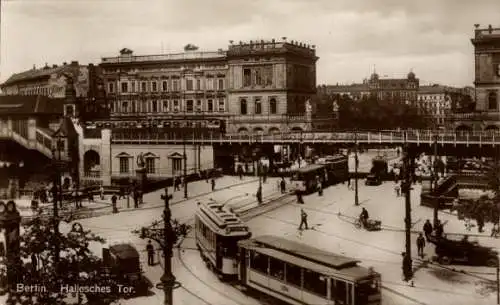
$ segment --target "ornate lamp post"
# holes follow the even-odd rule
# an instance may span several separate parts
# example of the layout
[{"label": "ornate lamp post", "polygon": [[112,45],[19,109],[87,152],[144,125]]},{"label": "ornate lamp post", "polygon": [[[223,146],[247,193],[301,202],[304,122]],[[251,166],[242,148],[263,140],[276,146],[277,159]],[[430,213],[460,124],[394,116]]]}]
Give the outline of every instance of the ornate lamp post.
[{"label": "ornate lamp post", "polygon": [[[78,236],[82,236],[84,235],[84,231],[83,226],[79,223],[77,222],[72,225],[72,227],[70,233]],[[76,274],[76,279],[78,285],[79,276],[79,268],[80,260],[76,261],[76,270],[74,270]],[[77,304],[81,304],[81,296],[79,290],[77,293]],[[77,258],[79,254],[77,252]]]},{"label": "ornate lamp post", "polygon": [[405,195],[405,254],[403,257],[403,268],[405,279],[410,280],[413,274],[412,268],[411,251],[411,177],[413,162],[411,162],[412,157],[410,155],[409,148],[407,142],[407,134],[405,131],[404,138],[404,164],[403,169],[405,178],[402,186],[402,190]]},{"label": "ornate lamp post", "polygon": [[169,201],[173,196],[168,194],[168,188],[165,188],[165,194],[160,197],[164,200],[164,210],[163,214],[164,220],[163,239],[163,248],[165,264],[164,269],[164,273],[161,278],[161,283],[163,287],[164,293],[164,305],[173,305],[173,291],[175,284],[175,277],[172,272],[172,265],[171,258],[173,255],[173,248],[175,232],[173,230],[171,223],[171,211],[169,205]]},{"label": "ornate lamp post", "polygon": [[63,167],[62,160],[63,155],[64,151],[64,140],[60,137],[56,137],[56,146],[52,150],[53,161],[55,170],[54,184],[53,191],[53,218],[54,234],[55,238],[54,243],[54,260],[56,265],[56,269],[59,262],[60,249],[59,244],[59,221],[58,208],[61,207],[62,209],[62,194],[61,171],[61,167]]}]

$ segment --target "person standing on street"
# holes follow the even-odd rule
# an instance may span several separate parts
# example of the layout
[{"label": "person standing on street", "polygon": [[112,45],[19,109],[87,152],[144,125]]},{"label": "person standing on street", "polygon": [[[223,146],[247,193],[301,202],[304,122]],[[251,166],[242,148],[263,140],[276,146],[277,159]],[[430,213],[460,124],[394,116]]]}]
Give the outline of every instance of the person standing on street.
[{"label": "person standing on street", "polygon": [[155,251],[153,246],[151,242],[151,240],[149,240],[147,245],[146,248],[148,256],[148,264],[149,266],[153,266],[154,264],[154,257]]},{"label": "person standing on street", "polygon": [[397,197],[400,197],[401,193],[400,195],[400,186],[397,182],[394,187],[395,191]]},{"label": "person standing on street", "polygon": [[432,224],[431,224],[429,219],[427,219],[423,227],[423,231],[425,235],[425,237],[428,243],[430,241],[430,237],[432,233],[433,229]]},{"label": "person standing on street", "polygon": [[417,246],[418,254],[422,259],[424,256],[425,239],[422,234],[423,233],[419,233],[419,237],[417,239]]},{"label": "person standing on street", "polygon": [[211,178],[211,187],[212,193],[215,189],[215,179],[213,178]]},{"label": "person standing on street", "polygon": [[115,195],[117,194],[113,194],[112,198],[111,196],[112,205],[112,209],[113,213],[118,213],[117,205],[117,201],[118,197]]},{"label": "person standing on street", "polygon": [[286,183],[284,177],[282,177],[280,182],[279,183],[281,192],[283,195],[286,191]]},{"label": "person standing on street", "polygon": [[102,200],[106,199],[104,197],[104,189],[102,185],[100,187],[100,199]]},{"label": "person standing on street", "polygon": [[321,180],[318,180],[317,185],[318,192],[318,196],[322,196],[323,194],[323,188]]},{"label": "person standing on street", "polygon": [[308,216],[306,212],[302,209],[301,210],[301,221],[299,226],[299,230],[302,230],[302,226],[305,225],[305,229],[308,230],[307,216]]}]

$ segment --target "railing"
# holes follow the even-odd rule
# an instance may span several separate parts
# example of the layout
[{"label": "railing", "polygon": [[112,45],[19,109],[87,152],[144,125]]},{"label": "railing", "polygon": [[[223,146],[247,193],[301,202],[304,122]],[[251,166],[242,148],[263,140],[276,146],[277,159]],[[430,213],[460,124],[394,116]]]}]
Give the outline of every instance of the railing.
[{"label": "railing", "polygon": [[100,178],[101,176],[101,172],[98,170],[91,170],[93,171],[89,171],[85,172],[83,177],[86,178]]},{"label": "railing", "polygon": [[102,58],[102,64],[111,63],[130,63],[137,62],[158,61],[181,60],[194,60],[211,59],[218,58],[222,59],[226,57],[226,52],[189,52],[174,54],[151,55],[135,56],[124,56],[114,57]]},{"label": "railing", "polygon": [[472,134],[466,133],[448,133],[444,132],[435,134],[429,131],[391,131],[369,132],[359,132],[355,134],[354,132],[302,132],[281,134],[263,135],[254,134],[246,135],[239,134],[235,135],[227,135],[203,134],[194,132],[185,133],[181,136],[175,133],[141,133],[137,134],[123,133],[112,133],[112,141],[115,143],[155,143],[160,144],[166,142],[211,142],[221,143],[240,142],[285,143],[295,143],[299,142],[316,143],[347,143],[356,141],[360,143],[403,144],[404,142],[420,144],[433,144],[436,140],[439,145],[445,144],[486,145],[500,144],[500,133],[493,132]]}]

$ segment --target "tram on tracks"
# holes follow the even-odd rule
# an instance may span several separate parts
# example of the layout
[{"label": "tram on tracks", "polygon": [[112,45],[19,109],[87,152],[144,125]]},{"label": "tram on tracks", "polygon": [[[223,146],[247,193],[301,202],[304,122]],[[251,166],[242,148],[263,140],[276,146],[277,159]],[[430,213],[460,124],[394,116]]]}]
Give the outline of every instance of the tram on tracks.
[{"label": "tram on tracks", "polygon": [[317,183],[319,178],[324,188],[325,187],[348,180],[349,179],[348,158],[343,155],[337,155],[333,156],[329,156],[321,159],[315,164],[310,164],[296,170],[291,179],[291,186],[292,190],[299,191],[303,193],[311,193],[317,190]]},{"label": "tram on tracks", "polygon": [[237,242],[251,237],[251,233],[247,225],[241,221],[239,217],[233,213],[225,209],[224,204],[213,201],[199,203],[195,216],[195,239],[202,258],[206,263],[208,268],[213,270],[222,279],[236,278],[238,273],[237,248]]},{"label": "tram on tracks", "polygon": [[300,243],[285,239],[280,237],[267,235],[244,240],[238,242],[239,258],[239,282],[243,286],[260,292],[293,305],[314,305],[319,304],[332,305],[336,304],[353,305],[381,305],[381,275],[372,269],[359,266],[357,260],[332,253]]}]

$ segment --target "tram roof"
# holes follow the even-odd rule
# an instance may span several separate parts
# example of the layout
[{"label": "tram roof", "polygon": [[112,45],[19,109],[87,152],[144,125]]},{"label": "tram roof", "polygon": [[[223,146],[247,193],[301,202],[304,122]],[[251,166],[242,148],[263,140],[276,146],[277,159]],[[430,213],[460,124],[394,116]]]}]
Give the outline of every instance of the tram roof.
[{"label": "tram roof", "polygon": [[320,264],[338,269],[346,268],[356,266],[359,261],[345,256],[339,255],[317,248],[276,236],[264,235],[252,239],[255,243],[263,245],[289,254],[295,256],[308,259]]},{"label": "tram roof", "polygon": [[298,172],[306,172],[314,170],[317,170],[325,167],[324,166],[323,164],[310,164],[303,167],[299,168],[295,171]]}]

